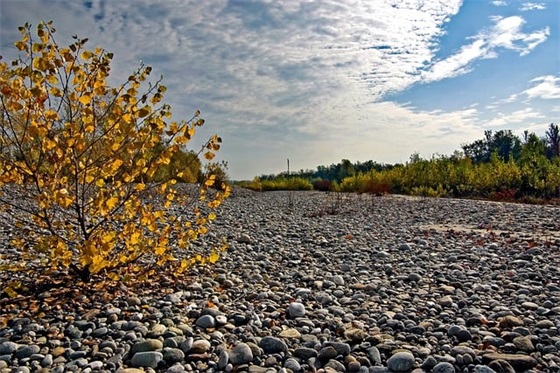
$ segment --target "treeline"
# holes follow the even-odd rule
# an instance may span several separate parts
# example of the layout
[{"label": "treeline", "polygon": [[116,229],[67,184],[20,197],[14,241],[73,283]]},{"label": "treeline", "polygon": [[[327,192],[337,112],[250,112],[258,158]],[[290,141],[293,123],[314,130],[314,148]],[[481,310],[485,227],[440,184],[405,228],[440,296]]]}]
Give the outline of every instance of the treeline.
[{"label": "treeline", "polygon": [[529,199],[533,198],[544,199],[560,198],[560,130],[557,124],[551,123],[542,139],[533,133],[525,132],[522,137],[516,136],[511,130],[485,131],[483,138],[471,143],[462,145],[460,150],[451,155],[436,155],[424,160],[417,154],[413,154],[405,164],[382,164],[372,161],[353,163],[344,158],[340,163],[327,166],[320,166],[314,171],[310,170],[274,175],[263,175],[242,185],[257,190],[310,189],[380,194],[393,193],[432,196],[468,197],[487,198],[499,200]]}]

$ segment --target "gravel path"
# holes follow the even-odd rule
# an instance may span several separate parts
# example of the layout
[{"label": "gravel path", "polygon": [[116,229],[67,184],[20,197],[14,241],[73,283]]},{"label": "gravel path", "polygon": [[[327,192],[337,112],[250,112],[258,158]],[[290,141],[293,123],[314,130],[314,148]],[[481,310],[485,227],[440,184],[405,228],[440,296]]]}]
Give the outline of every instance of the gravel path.
[{"label": "gravel path", "polygon": [[223,206],[210,234],[193,249],[206,250],[226,235],[231,246],[215,266],[197,268],[180,282],[162,274],[162,281],[139,287],[113,286],[108,295],[91,288],[53,288],[16,305],[3,299],[0,315],[0,372],[91,372],[95,371],[148,372],[378,372],[560,372],[560,207],[394,196],[377,197],[306,192],[275,192],[259,193],[237,190]]}]

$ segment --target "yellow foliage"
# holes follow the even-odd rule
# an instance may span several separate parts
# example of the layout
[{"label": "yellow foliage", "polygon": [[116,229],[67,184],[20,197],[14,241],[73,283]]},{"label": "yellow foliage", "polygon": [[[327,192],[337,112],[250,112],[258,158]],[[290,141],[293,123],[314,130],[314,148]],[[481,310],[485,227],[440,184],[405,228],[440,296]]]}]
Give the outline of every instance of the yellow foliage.
[{"label": "yellow foliage", "polygon": [[[125,83],[114,88],[107,85],[112,55],[100,48],[85,50],[86,39],[77,39],[66,48],[57,45],[51,23],[41,23],[36,31],[40,41],[33,40],[31,25],[22,26],[22,38],[14,44],[23,54],[13,66],[0,62],[1,121],[0,146],[8,151],[0,151],[0,187],[6,184],[21,186],[23,202],[33,204],[33,208],[21,212],[38,211],[30,220],[35,226],[14,240],[18,247],[32,247],[48,254],[48,265],[67,267],[75,264],[83,276],[102,272],[114,280],[137,274],[145,276],[151,273],[135,262],[141,258],[156,265],[174,262],[173,248],[169,244],[170,237],[184,249],[194,240],[208,231],[209,222],[217,217],[211,210],[205,219],[200,216],[199,204],[205,203],[213,211],[229,195],[225,193],[205,194],[215,182],[214,177],[202,178],[197,195],[177,192],[175,182],[180,181],[196,182],[201,178],[199,154],[211,161],[221,139],[215,135],[197,152],[184,151],[184,147],[195,134],[194,127],[205,124],[198,111],[189,121],[165,123],[172,115],[169,105],[161,103],[166,89],[159,80],[144,87],[152,68],[142,65],[133,72]],[[215,262],[219,256],[215,252],[180,262],[180,269],[186,269],[189,265]],[[191,221],[180,221],[176,216],[188,216],[191,208],[196,217]],[[0,207],[13,202],[0,195]],[[167,175],[156,175],[157,170],[165,168]]]}]

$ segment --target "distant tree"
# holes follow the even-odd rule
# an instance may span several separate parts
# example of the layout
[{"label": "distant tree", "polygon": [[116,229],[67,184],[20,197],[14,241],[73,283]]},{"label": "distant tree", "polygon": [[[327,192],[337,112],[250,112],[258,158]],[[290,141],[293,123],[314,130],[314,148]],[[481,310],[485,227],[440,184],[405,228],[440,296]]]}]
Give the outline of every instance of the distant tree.
[{"label": "distant tree", "polygon": [[547,149],[548,155],[551,157],[560,157],[560,129],[557,124],[551,123],[548,129],[545,134],[545,138]]},{"label": "distant tree", "polygon": [[545,142],[534,133],[528,133],[527,130],[524,136],[524,141],[521,152],[520,161],[523,164],[531,163],[536,161],[538,159],[544,158],[545,154]]},{"label": "distant tree", "polygon": [[511,159],[515,160],[519,158],[521,150],[521,140],[513,134],[511,130],[501,130],[494,133],[490,130],[486,130],[484,134],[484,139],[476,141],[470,144],[462,145],[463,152],[476,163],[489,162],[491,157],[492,153],[496,153],[498,157],[507,162]]},{"label": "distant tree", "polygon": [[488,162],[490,153],[489,152],[487,143],[483,140],[477,140],[470,144],[463,144],[462,147],[464,153],[466,157],[470,158],[473,162],[478,163]]}]

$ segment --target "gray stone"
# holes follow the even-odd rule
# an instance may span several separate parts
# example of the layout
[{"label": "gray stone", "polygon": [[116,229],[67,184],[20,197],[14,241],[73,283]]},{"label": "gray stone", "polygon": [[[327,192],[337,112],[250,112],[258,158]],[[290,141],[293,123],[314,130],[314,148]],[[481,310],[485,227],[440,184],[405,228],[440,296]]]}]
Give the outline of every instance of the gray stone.
[{"label": "gray stone", "polygon": [[89,368],[92,370],[99,370],[103,368],[104,364],[102,361],[91,361],[86,367],[86,369]]},{"label": "gray stone", "polygon": [[289,369],[294,372],[300,372],[302,369],[300,363],[294,358],[288,358],[284,363],[284,368]]},{"label": "gray stone", "polygon": [[97,338],[105,336],[108,332],[108,328],[106,327],[102,327],[94,330],[91,334],[92,337]]},{"label": "gray stone", "polygon": [[332,282],[339,286],[342,286],[346,283],[341,275],[336,275],[332,277]]},{"label": "gray stone", "polygon": [[191,349],[194,342],[194,340],[191,336],[184,341],[180,343],[180,349],[185,353],[189,353],[189,352]]},{"label": "gray stone", "polygon": [[14,356],[18,359],[22,359],[27,358],[34,354],[38,354],[40,351],[40,347],[36,345],[23,345],[25,346],[21,346],[15,351]]},{"label": "gray stone", "polygon": [[211,315],[203,315],[197,319],[195,323],[198,326],[202,328],[213,328],[217,325],[216,324],[215,318]]},{"label": "gray stone", "polygon": [[229,353],[225,350],[221,350],[219,354],[218,361],[218,367],[220,370],[224,370],[228,363],[229,359]]},{"label": "gray stone", "polygon": [[380,352],[378,348],[376,347],[372,347],[368,349],[367,352],[368,357],[373,364],[381,365],[382,361]]},{"label": "gray stone", "polygon": [[185,353],[180,349],[176,348],[165,348],[163,352],[163,357],[164,361],[170,365],[171,365],[175,363],[183,361],[185,357]]},{"label": "gray stone", "polygon": [[432,373],[455,373],[455,368],[451,363],[445,362],[440,362],[432,368]]},{"label": "gray stone", "polygon": [[387,365],[389,369],[395,372],[406,372],[410,371],[413,367],[415,363],[414,356],[409,352],[397,352],[390,357],[387,361]]},{"label": "gray stone", "polygon": [[52,366],[53,362],[53,355],[51,354],[47,354],[41,361],[41,363],[40,363],[42,367],[48,367]]},{"label": "gray stone", "polygon": [[302,361],[306,361],[310,358],[318,356],[318,352],[314,349],[313,348],[299,347],[294,350],[294,356],[302,360]]},{"label": "gray stone", "polygon": [[166,372],[167,373],[180,373],[185,372],[185,368],[182,364],[178,363],[175,364],[167,369]]},{"label": "gray stone", "polygon": [[278,338],[270,336],[266,336],[261,339],[259,345],[263,350],[266,353],[277,353],[287,351],[288,347],[284,341]]},{"label": "gray stone", "polygon": [[428,356],[423,362],[421,366],[421,368],[425,369],[425,370],[429,371],[438,364],[438,362],[436,358],[432,356]]},{"label": "gray stone", "polygon": [[159,362],[163,360],[163,355],[161,352],[153,351],[144,351],[135,353],[131,360],[131,363],[133,367],[155,368],[158,366]]},{"label": "gray stone", "polygon": [[297,302],[293,302],[289,304],[288,309],[288,313],[292,318],[301,317],[305,316],[306,310],[305,311],[305,306],[301,303]]},{"label": "gray stone", "polygon": [[339,355],[347,355],[350,353],[351,349],[350,345],[346,343],[338,342],[327,342],[326,341],[325,346],[330,346],[334,347],[338,354]]},{"label": "gray stone", "polygon": [[18,344],[15,343],[10,341],[5,341],[1,343],[0,344],[0,355],[10,355],[14,353],[18,348]]},{"label": "gray stone", "polygon": [[243,343],[239,343],[230,351],[229,356],[229,361],[234,365],[246,364],[250,363],[253,359],[253,354],[251,348],[247,344]]},{"label": "gray stone", "polygon": [[473,372],[476,373],[497,373],[496,371],[487,366],[483,365],[476,365],[474,368]]}]

